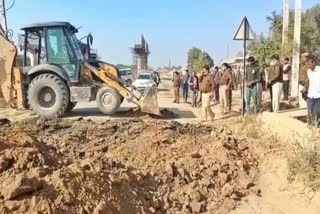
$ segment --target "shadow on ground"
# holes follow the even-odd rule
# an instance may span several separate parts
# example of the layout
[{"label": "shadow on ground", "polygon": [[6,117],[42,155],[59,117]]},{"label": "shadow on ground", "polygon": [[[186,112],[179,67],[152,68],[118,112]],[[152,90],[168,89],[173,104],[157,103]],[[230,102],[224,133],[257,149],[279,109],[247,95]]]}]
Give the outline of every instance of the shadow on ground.
[{"label": "shadow on ground", "polygon": [[[67,117],[101,117],[105,116],[111,118],[132,118],[141,117],[142,115],[137,116],[131,113],[132,108],[122,108],[117,112],[111,115],[105,115],[98,110],[98,109],[93,107],[91,108],[86,108],[76,109],[69,113],[64,116]],[[177,108],[164,108],[167,110],[176,114],[176,117],[167,117],[161,118],[167,120],[176,119],[188,119],[197,118],[195,114],[191,111],[184,111]],[[163,110],[162,107],[161,110]]]}]

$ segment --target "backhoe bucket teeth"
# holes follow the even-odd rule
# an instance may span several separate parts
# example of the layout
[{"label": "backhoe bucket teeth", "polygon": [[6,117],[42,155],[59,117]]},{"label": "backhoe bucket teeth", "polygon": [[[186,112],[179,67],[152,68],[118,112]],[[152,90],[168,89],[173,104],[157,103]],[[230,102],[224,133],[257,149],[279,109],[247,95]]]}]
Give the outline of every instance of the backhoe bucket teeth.
[{"label": "backhoe bucket teeth", "polygon": [[157,88],[154,86],[149,86],[151,87],[147,87],[144,91],[144,93],[139,102],[139,105],[141,109],[141,111],[149,114],[158,115],[162,116],[161,115],[158,104],[157,95]]}]

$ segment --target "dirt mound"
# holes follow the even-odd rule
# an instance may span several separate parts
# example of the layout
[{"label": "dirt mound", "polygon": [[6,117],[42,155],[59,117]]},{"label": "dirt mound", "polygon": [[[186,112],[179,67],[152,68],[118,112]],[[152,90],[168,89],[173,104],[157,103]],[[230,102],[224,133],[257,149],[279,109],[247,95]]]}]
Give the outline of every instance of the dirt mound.
[{"label": "dirt mound", "polygon": [[237,203],[251,191],[259,192],[254,187],[254,179],[256,172],[256,161],[249,149],[250,142],[246,139],[238,139],[234,137],[232,132],[219,128],[189,124],[183,125],[176,122],[170,122],[134,119],[135,120],[108,121],[97,123],[89,120],[67,121],[60,120],[48,121],[29,120],[0,127],[0,209],[0,213],[27,213],[31,212],[50,213],[196,213],[204,212],[211,213],[227,213],[236,207]]}]

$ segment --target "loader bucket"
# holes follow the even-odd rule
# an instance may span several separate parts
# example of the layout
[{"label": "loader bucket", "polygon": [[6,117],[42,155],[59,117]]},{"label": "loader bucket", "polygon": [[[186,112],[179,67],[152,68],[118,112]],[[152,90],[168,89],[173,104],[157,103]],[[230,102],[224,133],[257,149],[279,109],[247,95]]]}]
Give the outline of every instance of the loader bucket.
[{"label": "loader bucket", "polygon": [[2,35],[0,35],[0,45],[1,49],[0,54],[0,107],[8,107],[8,106],[10,102],[11,94],[11,90],[13,78],[13,67],[17,52],[16,47]]},{"label": "loader bucket", "polygon": [[154,86],[149,86],[151,87],[147,87],[144,91],[144,93],[139,102],[139,105],[141,109],[141,111],[150,114],[157,115],[161,116],[161,115],[158,104],[157,95],[157,88]]}]

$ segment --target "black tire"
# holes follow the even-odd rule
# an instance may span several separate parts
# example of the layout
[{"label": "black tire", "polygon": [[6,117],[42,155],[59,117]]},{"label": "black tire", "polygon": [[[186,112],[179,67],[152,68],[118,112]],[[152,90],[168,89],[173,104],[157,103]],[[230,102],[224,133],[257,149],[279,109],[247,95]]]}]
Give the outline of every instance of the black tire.
[{"label": "black tire", "polygon": [[132,85],[132,80],[128,79],[127,81],[126,79],[126,86],[129,87]]},{"label": "black tire", "polygon": [[66,112],[69,112],[73,110],[77,103],[78,102],[69,102],[67,107]]},{"label": "black tire", "polygon": [[100,88],[97,93],[96,98],[97,105],[100,111],[105,114],[108,115],[110,115],[116,112],[119,108],[121,104],[121,99],[122,97],[117,90],[111,87],[103,86],[105,87]]},{"label": "black tire", "polygon": [[31,82],[28,89],[28,103],[31,110],[39,116],[43,118],[57,118],[62,116],[65,112],[68,106],[69,100],[69,95],[68,88],[64,81],[59,77],[53,74],[45,73],[46,74],[41,74],[35,77]]}]

